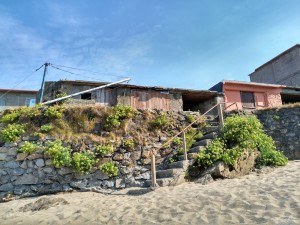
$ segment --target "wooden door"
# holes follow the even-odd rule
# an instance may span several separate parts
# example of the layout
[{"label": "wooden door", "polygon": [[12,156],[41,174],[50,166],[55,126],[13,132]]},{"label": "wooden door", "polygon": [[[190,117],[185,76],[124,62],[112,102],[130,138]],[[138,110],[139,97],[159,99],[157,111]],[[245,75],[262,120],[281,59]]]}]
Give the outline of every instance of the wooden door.
[{"label": "wooden door", "polygon": [[241,95],[242,106],[245,108],[255,108],[255,102],[254,93],[252,92],[242,92],[240,93]]}]

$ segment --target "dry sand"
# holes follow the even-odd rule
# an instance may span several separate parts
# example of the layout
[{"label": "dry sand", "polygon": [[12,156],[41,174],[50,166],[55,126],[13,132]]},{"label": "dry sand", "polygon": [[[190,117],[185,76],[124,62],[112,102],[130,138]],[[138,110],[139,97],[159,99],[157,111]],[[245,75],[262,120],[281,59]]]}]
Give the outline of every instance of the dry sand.
[{"label": "dry sand", "polygon": [[[32,225],[37,224],[272,224],[285,224],[300,224],[300,161],[290,161],[286,167],[277,168],[273,171],[266,174],[250,174],[239,179],[219,180],[207,185],[192,183],[187,183],[174,187],[159,188],[155,191],[142,194],[134,190],[130,191],[131,195],[125,194],[129,190],[125,190],[111,195],[106,195],[92,192],[60,194],[23,199],[0,204],[0,224],[28,224]],[[66,205],[62,204],[50,208],[24,212],[19,210],[27,204],[32,203],[42,198],[51,199],[62,198],[70,203]]]}]

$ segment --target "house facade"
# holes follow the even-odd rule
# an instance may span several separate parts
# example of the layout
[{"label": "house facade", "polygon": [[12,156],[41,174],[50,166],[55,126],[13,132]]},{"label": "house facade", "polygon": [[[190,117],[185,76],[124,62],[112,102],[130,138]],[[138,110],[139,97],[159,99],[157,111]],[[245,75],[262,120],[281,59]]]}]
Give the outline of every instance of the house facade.
[{"label": "house facade", "polygon": [[[107,106],[114,106],[118,104],[128,105],[136,109],[153,109],[169,111],[188,111],[188,110],[204,112],[212,106],[218,101],[218,93],[214,91],[204,90],[196,90],[172,88],[141,86],[128,84],[118,84],[106,88],[100,89],[73,97],[70,104],[99,104]],[[108,84],[104,82],[96,82],[72,80],[61,80],[59,81],[50,81],[45,83],[44,101],[55,99],[57,94],[63,92],[67,94],[73,94]]]},{"label": "house facade", "polygon": [[[226,111],[252,109],[256,109],[281,106],[282,104],[281,93],[284,86],[282,85],[274,85],[251,82],[232,81],[224,80],[211,88],[210,90],[216,91],[223,94],[224,98],[225,106]],[[237,103],[237,105],[230,105],[233,103]]]},{"label": "house facade", "polygon": [[20,90],[4,89],[0,89],[0,111],[2,111],[6,109],[17,108],[15,107],[26,106],[31,106],[35,105],[37,93],[39,91],[33,90]]},{"label": "house facade", "polygon": [[300,87],[300,45],[296,43],[296,45],[288,49],[272,59],[256,69],[253,73],[250,74],[250,81],[253,82],[273,84],[280,84],[295,87]]}]

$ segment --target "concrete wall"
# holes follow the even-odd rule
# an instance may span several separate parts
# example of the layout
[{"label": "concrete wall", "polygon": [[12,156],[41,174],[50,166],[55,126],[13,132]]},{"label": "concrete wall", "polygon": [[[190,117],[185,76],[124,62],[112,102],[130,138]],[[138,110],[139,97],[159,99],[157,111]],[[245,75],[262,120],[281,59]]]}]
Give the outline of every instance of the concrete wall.
[{"label": "concrete wall", "polygon": [[294,47],[294,48],[263,66],[259,68],[254,72],[250,74],[250,80],[253,82],[265,83],[276,84],[281,84],[289,86],[300,86],[300,47]]},{"label": "concrete wall", "polygon": [[[15,108],[21,106],[25,106],[26,100],[27,99],[36,99],[36,93],[17,93],[12,92],[5,94],[5,96],[1,97],[0,102],[0,111],[2,111],[9,108]],[[0,95],[4,94],[5,93],[0,93]]]},{"label": "concrete wall", "polygon": [[170,93],[170,110],[173,111],[181,111],[183,110],[183,106],[182,95],[181,93]]},{"label": "concrete wall", "polygon": [[290,159],[300,159],[300,106],[293,108],[270,109],[266,110],[259,110],[254,112],[263,125],[264,129],[268,135],[270,135],[275,141],[277,149],[281,151]]},{"label": "concrete wall", "polygon": [[223,90],[225,101],[226,102],[225,107],[227,107],[227,111],[233,110],[237,110],[235,105],[229,107],[228,106],[233,102],[237,102],[238,108],[239,110],[243,109],[240,92],[242,91],[247,92],[253,92],[254,94],[255,100],[255,104],[256,108],[261,108],[282,106],[281,95],[280,95],[282,88],[278,87],[261,86],[233,83],[228,83],[228,82],[223,84]]}]

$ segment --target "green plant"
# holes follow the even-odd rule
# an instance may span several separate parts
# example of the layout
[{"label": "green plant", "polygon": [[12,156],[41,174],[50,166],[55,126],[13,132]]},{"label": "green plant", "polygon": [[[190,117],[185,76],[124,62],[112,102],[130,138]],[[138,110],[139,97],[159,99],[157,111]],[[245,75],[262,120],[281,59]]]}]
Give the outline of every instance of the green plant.
[{"label": "green plant", "polygon": [[[60,92],[56,94],[55,97],[55,98],[59,98],[64,97],[68,95],[66,92]],[[62,99],[64,100],[60,100],[60,101],[56,103],[59,105],[61,105],[65,103],[70,102],[70,99]]]},{"label": "green plant", "polygon": [[25,131],[24,126],[19,124],[8,124],[8,126],[2,130],[0,135],[2,140],[2,141],[7,142],[13,142],[19,139],[21,136]]},{"label": "green plant", "polygon": [[194,122],[196,120],[194,116],[195,115],[190,114],[186,116],[186,120],[190,123]]},{"label": "green plant", "polygon": [[118,105],[114,107],[113,106],[113,110],[112,114],[108,115],[107,119],[106,117],[105,127],[109,129],[114,128],[119,128],[123,120],[128,119],[133,117],[135,113],[135,110],[130,107],[131,106]]},{"label": "green plant", "polygon": [[65,109],[64,107],[57,105],[53,105],[55,106],[51,106],[47,107],[47,108],[44,113],[44,115],[50,118],[61,118],[63,117],[63,113]]},{"label": "green plant", "polygon": [[135,145],[134,140],[130,138],[131,139],[127,139],[123,141],[122,146],[123,147],[126,149],[131,150],[135,147]]},{"label": "green plant", "polygon": [[200,165],[206,167],[211,166],[215,162],[219,160],[223,161],[229,165],[233,165],[242,154],[245,150],[252,151],[257,149],[260,153],[260,154],[257,160],[257,166],[270,165],[277,166],[281,165],[285,165],[287,162],[287,158],[280,152],[276,151],[275,143],[272,138],[265,134],[262,128],[262,125],[259,121],[255,116],[239,116],[235,115],[230,117],[226,118],[224,127],[220,138],[213,140],[211,144],[203,151],[199,152],[196,156],[196,162]]},{"label": "green plant", "polygon": [[173,145],[176,146],[183,144],[182,143],[182,139],[178,137],[175,137],[172,142]]},{"label": "green plant", "polygon": [[274,150],[263,150],[261,151],[256,163],[258,167],[265,166],[283,166],[287,164],[288,160],[289,159],[282,154],[284,153]]},{"label": "green plant", "polygon": [[218,138],[214,140],[213,140],[209,146],[203,151],[201,151],[196,155],[195,159],[198,165],[203,166],[206,168],[212,165],[213,165],[213,163],[222,158],[225,145],[222,139]]},{"label": "green plant", "polygon": [[94,146],[96,147],[96,151],[102,154],[102,155],[106,155],[110,154],[114,152],[114,149],[112,145],[96,145],[98,146]]},{"label": "green plant", "polygon": [[4,123],[11,123],[17,120],[18,119],[20,114],[19,115],[18,111],[13,111],[7,114],[4,114],[1,119],[1,122]]},{"label": "green plant", "polygon": [[45,151],[51,157],[53,165],[57,168],[64,166],[70,166],[72,161],[70,151],[71,150],[67,147],[65,147],[63,146],[61,141],[59,140],[55,140],[57,141],[50,141],[46,142],[46,146]]},{"label": "green plant", "polygon": [[112,162],[107,162],[105,163],[100,166],[100,170],[104,173],[106,174],[110,177],[117,176],[118,174],[118,167]]},{"label": "green plant", "polygon": [[35,152],[39,146],[36,144],[31,142],[25,141],[23,145],[19,148],[18,152],[22,153],[26,153],[31,154]]},{"label": "green plant", "polygon": [[77,152],[73,154],[72,161],[72,166],[74,170],[80,172],[81,174],[85,174],[89,173],[92,169],[96,162],[95,156],[93,152],[89,151],[84,151],[86,152],[81,152],[79,153]]},{"label": "green plant", "polygon": [[46,124],[41,126],[41,131],[45,132],[46,133],[52,130],[53,128],[54,127],[50,124]]},{"label": "green plant", "polygon": [[280,116],[276,115],[274,115],[273,118],[275,120],[279,120],[280,118]]},{"label": "green plant", "polygon": [[161,115],[156,116],[154,120],[152,122],[153,127],[158,128],[163,128],[169,125],[170,122],[169,121],[167,117],[167,114],[163,112],[164,113],[159,114]]}]

